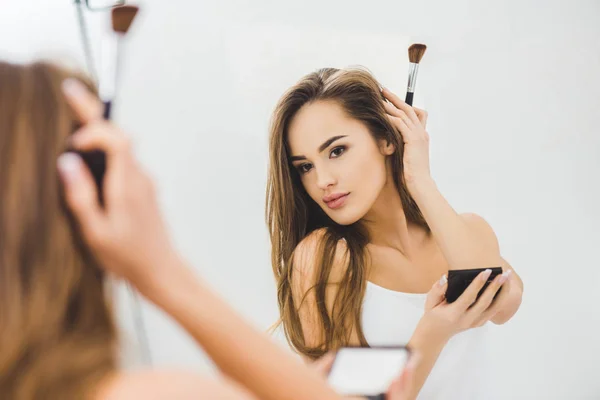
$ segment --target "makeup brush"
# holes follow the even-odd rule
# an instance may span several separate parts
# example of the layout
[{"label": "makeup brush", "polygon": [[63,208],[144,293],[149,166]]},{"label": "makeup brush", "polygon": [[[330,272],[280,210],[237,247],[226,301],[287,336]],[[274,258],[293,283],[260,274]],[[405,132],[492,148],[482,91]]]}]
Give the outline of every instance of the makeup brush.
[{"label": "makeup brush", "polygon": [[423,44],[414,44],[409,47],[408,51],[409,55],[409,68],[408,85],[405,102],[412,106],[417,77],[418,70],[419,64],[427,48],[427,46]]},{"label": "makeup brush", "polygon": [[[138,11],[138,7],[129,5],[113,8],[111,12],[112,26],[112,31],[110,36],[104,41],[101,74],[99,84],[99,94],[104,106],[104,110],[103,117],[107,120],[111,118],[112,105],[116,95],[116,90],[118,82],[119,62],[119,45],[125,35],[128,31]],[[103,195],[103,187],[102,183],[106,168],[106,158],[104,152],[97,150],[82,152],[77,152],[90,169],[98,190],[98,199],[100,204],[104,206]]]},{"label": "makeup brush", "polygon": [[120,62],[120,46],[123,39],[129,30],[139,10],[138,6],[128,5],[112,8],[111,13],[112,30],[115,36],[108,37],[105,43],[102,75],[100,79],[100,96],[105,106],[104,115],[105,119],[111,119],[112,104],[116,95],[116,90],[118,83]]}]

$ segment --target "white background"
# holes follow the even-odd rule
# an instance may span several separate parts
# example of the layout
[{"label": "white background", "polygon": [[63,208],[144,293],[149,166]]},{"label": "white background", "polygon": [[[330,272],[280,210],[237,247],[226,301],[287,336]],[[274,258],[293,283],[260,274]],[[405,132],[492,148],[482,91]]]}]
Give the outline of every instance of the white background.
[{"label": "white background", "polygon": [[[296,79],[331,60],[367,66],[388,85],[402,94],[406,79],[406,47],[409,41],[424,41],[429,46],[420,69],[416,102],[430,111],[432,174],[456,211],[480,213],[495,227],[503,253],[525,280],[524,306],[509,324],[494,329],[497,384],[490,388],[489,399],[600,399],[597,358],[600,354],[600,265],[598,254],[600,139],[600,3],[596,1],[370,1],[196,1],[140,1],[143,8],[125,48],[123,80],[115,118],[133,135],[140,156],[157,178],[164,207],[178,246],[207,280],[259,329],[265,329],[278,317],[269,259],[269,244],[263,219],[268,117],[280,93]],[[83,63],[74,8],[69,0],[0,1],[0,57],[23,61],[41,55]],[[209,371],[209,363],[189,337],[159,311],[145,303],[144,313],[156,365],[186,365]],[[92,44],[98,48],[104,20],[90,18]],[[127,300],[123,297],[120,309],[126,328],[131,325]],[[357,61],[348,59],[355,45]]]}]

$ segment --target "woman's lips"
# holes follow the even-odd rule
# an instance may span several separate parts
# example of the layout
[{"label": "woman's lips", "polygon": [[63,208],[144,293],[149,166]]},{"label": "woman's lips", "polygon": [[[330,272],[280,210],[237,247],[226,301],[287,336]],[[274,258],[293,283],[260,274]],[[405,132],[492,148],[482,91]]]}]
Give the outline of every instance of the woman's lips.
[{"label": "woman's lips", "polygon": [[337,209],[343,206],[344,205],[349,194],[350,193],[348,193],[335,198],[334,200],[328,201],[325,202],[330,209]]}]

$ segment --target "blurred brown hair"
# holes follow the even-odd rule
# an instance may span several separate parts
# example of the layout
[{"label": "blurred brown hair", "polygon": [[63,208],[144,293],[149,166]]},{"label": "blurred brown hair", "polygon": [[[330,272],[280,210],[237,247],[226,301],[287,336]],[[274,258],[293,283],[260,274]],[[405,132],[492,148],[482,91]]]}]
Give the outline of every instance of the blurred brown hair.
[{"label": "blurred brown hair", "polygon": [[105,296],[105,278],[81,240],[75,225],[64,205],[56,164],[57,157],[66,149],[66,140],[78,123],[61,92],[61,82],[68,77],[77,77],[94,90],[93,85],[83,77],[51,64],[38,62],[28,65],[18,65],[0,62],[0,398],[5,399],[86,399],[101,380],[117,367],[117,336],[112,312]]}]

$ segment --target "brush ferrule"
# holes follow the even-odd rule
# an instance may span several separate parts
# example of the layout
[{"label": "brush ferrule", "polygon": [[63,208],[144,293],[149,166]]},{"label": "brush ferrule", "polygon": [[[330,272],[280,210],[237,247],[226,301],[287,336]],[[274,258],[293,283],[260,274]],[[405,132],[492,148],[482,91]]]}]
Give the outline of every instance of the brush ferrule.
[{"label": "brush ferrule", "polygon": [[117,83],[118,65],[118,38],[111,32],[102,42],[101,67],[101,73],[99,79],[99,95],[102,101],[111,101],[115,96]]},{"label": "brush ferrule", "polygon": [[415,63],[409,63],[408,85],[408,87],[407,91],[409,92],[413,92],[415,91],[417,76],[419,64]]}]

